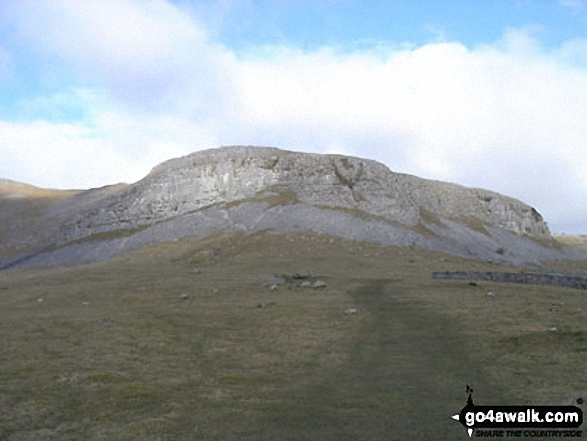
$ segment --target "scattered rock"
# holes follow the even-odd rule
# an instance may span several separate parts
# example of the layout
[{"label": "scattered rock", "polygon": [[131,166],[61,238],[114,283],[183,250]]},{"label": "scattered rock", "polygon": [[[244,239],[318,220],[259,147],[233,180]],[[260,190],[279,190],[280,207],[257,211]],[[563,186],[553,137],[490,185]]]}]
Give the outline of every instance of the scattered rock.
[{"label": "scattered rock", "polygon": [[308,281],[305,281],[301,283],[301,287],[304,288],[310,288],[312,287],[312,283]]},{"label": "scattered rock", "polygon": [[561,307],[565,304],[561,301],[552,301],[551,304],[553,306]]},{"label": "scattered rock", "polygon": [[260,301],[257,306],[259,307],[257,308],[266,308],[274,304],[274,302],[268,301]]},{"label": "scattered rock", "polygon": [[487,297],[494,299],[496,298],[496,296],[492,291],[488,291],[486,294]]},{"label": "scattered rock", "polygon": [[109,323],[113,321],[112,320],[110,317],[105,317],[95,322],[96,325],[104,325]]},{"label": "scattered rock", "polygon": [[190,272],[193,274],[199,274],[200,272],[200,270],[198,269],[192,269]]},{"label": "scattered rock", "polygon": [[88,306],[91,304],[87,301],[83,301],[82,304],[82,306]]},{"label": "scattered rock", "polygon": [[219,294],[219,290],[217,288],[213,288],[212,291],[212,292],[214,295]]},{"label": "scattered rock", "polygon": [[41,297],[40,297],[36,299],[39,304],[43,302],[45,300]]},{"label": "scattered rock", "polygon": [[346,315],[354,315],[358,314],[358,310],[354,308],[349,308],[344,311]]},{"label": "scattered rock", "polygon": [[548,329],[553,332],[556,331],[557,331],[558,328],[556,326],[552,326],[552,327]]},{"label": "scattered rock", "polygon": [[276,284],[272,284],[274,285],[271,285],[270,289],[272,292],[276,292],[278,289],[278,285]]},{"label": "scattered rock", "polygon": [[[415,177],[392,172],[385,166],[374,161],[358,158],[315,155],[264,148],[235,146],[208,150],[168,161],[153,168],[153,172],[133,186],[86,192],[79,195],[79,204],[63,204],[52,214],[40,218],[38,222],[51,224],[43,240],[48,243],[65,244],[62,238],[89,237],[98,232],[117,231],[140,219],[149,220],[154,233],[135,235],[127,245],[118,241],[101,241],[99,247],[76,247],[76,253],[63,249],[43,253],[38,243],[39,256],[22,262],[27,265],[53,262],[57,265],[69,262],[99,260],[130,249],[129,247],[167,240],[189,234],[205,236],[215,228],[234,228],[238,226],[253,233],[262,228],[279,230],[285,233],[312,229],[325,234],[336,234],[341,247],[350,247],[344,240],[363,240],[367,237],[375,237],[383,245],[405,245],[411,235],[415,246],[424,246],[461,255],[469,248],[472,257],[479,259],[487,258],[494,248],[488,248],[498,238],[508,238],[508,248],[516,250],[515,256],[506,254],[498,259],[514,262],[553,260],[576,254],[556,251],[551,247],[539,248],[530,239],[550,239],[550,233],[540,214],[523,203],[491,193],[491,215],[483,198],[489,192],[450,185],[442,185]],[[484,224],[504,231],[501,235],[486,239],[487,245],[476,247],[478,239],[472,232],[477,226],[459,222],[445,223],[446,231],[433,241],[399,226],[439,218],[441,223],[449,219],[457,219],[464,215],[483,220]],[[233,201],[244,201],[252,195],[270,191],[275,182],[279,182],[278,201],[293,192],[293,201],[280,202],[280,211],[258,222],[266,207],[261,204],[239,204],[239,215],[222,218],[230,209],[226,208]],[[17,248],[29,243],[28,235],[20,233],[8,241]],[[364,220],[340,211],[357,210],[356,197],[367,216]],[[432,200],[438,200],[439,204],[429,214],[417,209]],[[20,265],[19,260],[2,260],[3,267]],[[212,248],[208,254],[212,259],[221,255],[221,250]],[[297,200],[298,192],[302,203],[290,211],[289,203]],[[187,213],[194,216],[194,222],[184,222]],[[206,207],[217,207],[208,209],[201,217],[198,211]],[[206,196],[193,191],[204,187]],[[377,219],[382,214],[389,226]],[[272,253],[276,250],[267,250],[265,262]],[[354,252],[361,251],[362,247],[353,247]],[[528,240],[520,236],[527,232]],[[513,235],[503,236],[509,230]]]},{"label": "scattered rock", "polygon": [[274,275],[268,279],[262,282],[261,285],[264,286],[281,285],[286,283],[286,281],[284,277]]},{"label": "scattered rock", "polygon": [[181,294],[180,298],[183,300],[188,300],[189,298],[189,296],[188,295],[184,293],[185,294]]},{"label": "scattered rock", "polygon": [[302,270],[293,274],[292,278],[298,280],[303,280],[307,279],[311,277],[311,272],[308,270]]},{"label": "scattered rock", "polygon": [[326,283],[324,281],[318,280],[317,281],[316,280],[312,286],[315,289],[319,289],[324,288],[326,287]]}]

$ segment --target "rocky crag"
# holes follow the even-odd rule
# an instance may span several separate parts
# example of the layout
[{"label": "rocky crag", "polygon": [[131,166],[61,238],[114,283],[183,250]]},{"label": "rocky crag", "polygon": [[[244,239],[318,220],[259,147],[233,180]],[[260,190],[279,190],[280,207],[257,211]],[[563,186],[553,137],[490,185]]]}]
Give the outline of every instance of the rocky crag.
[{"label": "rocky crag", "polygon": [[[0,217],[0,266],[62,264],[99,260],[157,242],[175,240],[185,236],[204,236],[214,230],[253,232],[266,229],[275,233],[300,230],[310,230],[354,240],[366,240],[388,245],[410,246],[443,251],[468,257],[517,264],[567,258],[586,258],[583,254],[560,245],[552,239],[546,223],[535,209],[517,200],[492,192],[392,172],[385,166],[372,160],[336,155],[323,155],[285,151],[273,148],[235,146],[201,151],[157,165],[142,181],[129,185],[122,184],[85,191],[49,196],[34,211],[34,216],[19,220],[14,217],[15,207],[31,198],[30,187],[4,180],[0,184],[0,203],[9,208]],[[18,188],[29,188],[28,193]]]}]

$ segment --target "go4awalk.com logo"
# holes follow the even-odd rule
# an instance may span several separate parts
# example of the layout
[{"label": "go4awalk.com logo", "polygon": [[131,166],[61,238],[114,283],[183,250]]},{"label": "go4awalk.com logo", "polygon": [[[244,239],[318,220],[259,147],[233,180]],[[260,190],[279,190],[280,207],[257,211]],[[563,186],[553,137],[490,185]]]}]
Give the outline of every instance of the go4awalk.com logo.
[{"label": "go4awalk.com logo", "polygon": [[466,404],[458,414],[452,416],[452,418],[464,425],[469,436],[493,438],[522,437],[527,437],[577,438],[582,436],[582,431],[578,430],[583,421],[583,410],[576,406],[494,406],[479,406],[474,404],[472,397],[473,389],[467,384],[468,399]]}]

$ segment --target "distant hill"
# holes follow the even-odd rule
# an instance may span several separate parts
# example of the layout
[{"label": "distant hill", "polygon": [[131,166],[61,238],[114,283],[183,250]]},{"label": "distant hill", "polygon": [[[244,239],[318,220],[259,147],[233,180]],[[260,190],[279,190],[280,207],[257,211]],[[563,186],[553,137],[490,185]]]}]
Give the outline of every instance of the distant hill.
[{"label": "distant hill", "polygon": [[584,253],[587,253],[587,235],[575,235],[559,234],[555,235],[555,239],[559,242],[569,247],[572,247]]},{"label": "distant hill", "polygon": [[198,152],[159,164],[143,179],[131,185],[121,184],[83,191],[62,191],[42,189],[8,180],[0,180],[0,268],[28,265],[58,265],[100,260],[153,243],[176,240],[185,236],[204,236],[218,230],[253,232],[265,230],[277,233],[305,230],[356,240],[442,251],[471,258],[518,264],[587,256],[554,240],[540,214],[533,208],[515,199],[492,192],[392,172],[384,165],[371,160],[337,155],[321,155],[280,150],[275,148],[232,146]]}]

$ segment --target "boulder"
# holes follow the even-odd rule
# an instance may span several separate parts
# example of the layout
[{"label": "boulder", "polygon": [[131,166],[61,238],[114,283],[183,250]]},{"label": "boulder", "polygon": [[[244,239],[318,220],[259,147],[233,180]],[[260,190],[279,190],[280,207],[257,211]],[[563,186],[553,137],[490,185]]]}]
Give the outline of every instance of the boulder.
[{"label": "boulder", "polygon": [[273,276],[266,280],[260,283],[263,286],[281,285],[286,283],[286,281],[284,277],[273,275]]},{"label": "boulder", "polygon": [[311,273],[309,270],[305,269],[297,272],[292,275],[292,278],[296,280],[303,280],[307,279],[311,277]]},{"label": "boulder", "polygon": [[327,286],[325,282],[320,280],[318,280],[314,282],[312,286],[315,289],[321,289],[326,287]]}]

